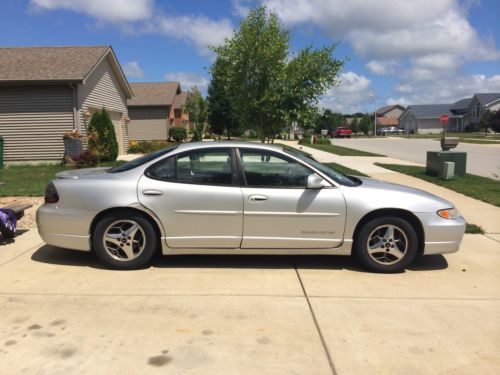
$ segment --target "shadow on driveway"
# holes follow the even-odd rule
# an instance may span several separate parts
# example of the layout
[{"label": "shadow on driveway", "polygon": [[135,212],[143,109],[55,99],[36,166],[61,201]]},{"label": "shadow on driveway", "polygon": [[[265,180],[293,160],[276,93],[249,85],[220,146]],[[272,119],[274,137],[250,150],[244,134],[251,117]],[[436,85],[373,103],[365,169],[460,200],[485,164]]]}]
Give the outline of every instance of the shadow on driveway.
[{"label": "shadow on driveway", "polygon": [[28,229],[18,229],[16,232],[16,236],[13,238],[4,238],[0,233],[0,246],[2,246],[10,244],[15,243],[16,237],[18,237],[29,231]]},{"label": "shadow on driveway", "polygon": [[[185,255],[165,256],[157,255],[152,260],[151,267],[158,268],[220,268],[263,269],[303,269],[348,270],[358,272],[368,272],[362,268],[354,257],[344,256],[305,255],[301,256],[277,255]],[[74,266],[89,267],[99,269],[106,269],[92,252],[85,252],[58,248],[47,245],[43,245],[30,257],[33,261],[50,264],[65,266]],[[428,256],[418,256],[408,270],[416,271],[442,270],[448,268],[448,263],[443,255],[430,255]]]}]

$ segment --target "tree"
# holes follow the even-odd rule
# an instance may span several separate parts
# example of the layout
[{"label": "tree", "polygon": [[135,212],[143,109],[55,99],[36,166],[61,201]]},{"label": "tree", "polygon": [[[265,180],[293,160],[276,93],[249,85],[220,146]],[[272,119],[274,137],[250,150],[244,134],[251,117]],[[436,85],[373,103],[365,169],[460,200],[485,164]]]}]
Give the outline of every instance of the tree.
[{"label": "tree", "polygon": [[237,129],[238,125],[238,120],[233,111],[229,99],[225,86],[225,82],[223,61],[217,58],[212,67],[212,78],[208,88],[207,104],[208,108],[208,122],[212,132],[220,136],[226,131],[228,139],[231,139],[231,133]]},{"label": "tree", "polygon": [[186,140],[187,134],[187,133],[186,129],[182,127],[177,126],[175,127],[170,128],[169,135],[170,138],[174,139],[174,141],[181,143],[182,143],[185,138]]},{"label": "tree", "polygon": [[359,131],[358,126],[359,128],[358,123],[358,119],[356,118],[354,118],[351,123],[350,125],[351,131],[352,129],[353,134],[355,134]]},{"label": "tree", "polygon": [[371,117],[369,115],[365,114],[361,119],[359,122],[359,129],[364,135],[368,135],[371,127],[373,125]]},{"label": "tree", "polygon": [[113,123],[107,111],[103,107],[102,110],[94,113],[90,121],[87,132],[88,136],[88,146],[91,151],[96,153],[100,161],[114,161],[117,159],[119,150]]},{"label": "tree", "polygon": [[338,127],[345,125],[345,120],[344,116],[340,113],[333,112],[329,109],[324,109],[322,113],[318,117],[315,128],[315,132],[319,134],[322,129],[327,129],[329,133],[330,133]]},{"label": "tree", "polygon": [[191,121],[195,124],[193,133],[194,133],[192,141],[202,141],[202,135],[205,130],[205,125],[207,121],[207,104],[201,93],[197,87],[193,86],[188,94],[188,98],[185,105],[184,105],[183,109],[189,116],[190,121]]},{"label": "tree", "polygon": [[[337,74],[344,62],[331,57],[335,46],[314,50],[310,47],[299,51],[294,57],[289,54],[290,34],[281,24],[276,14],[268,11],[264,6],[251,10],[230,39],[226,40],[225,44],[214,49],[224,77],[224,87],[233,112],[243,127],[258,129],[262,142],[268,137],[274,137],[275,133],[293,121],[303,124],[310,122],[311,116],[311,109],[317,102],[318,97],[325,92],[327,88],[337,83]],[[217,74],[217,65],[211,69],[212,75]]]},{"label": "tree", "polygon": [[496,133],[500,131],[500,110],[492,111],[489,110],[485,111],[480,121],[480,129],[485,131],[485,134],[489,128],[493,129]]}]

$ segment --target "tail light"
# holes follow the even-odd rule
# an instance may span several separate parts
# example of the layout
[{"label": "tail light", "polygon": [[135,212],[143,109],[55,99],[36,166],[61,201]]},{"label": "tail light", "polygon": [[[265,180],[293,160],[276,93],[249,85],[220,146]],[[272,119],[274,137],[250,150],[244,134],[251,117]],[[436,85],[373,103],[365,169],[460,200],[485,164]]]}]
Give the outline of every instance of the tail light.
[{"label": "tail light", "polygon": [[57,203],[59,200],[59,196],[57,191],[53,183],[51,182],[49,182],[45,190],[45,203]]}]

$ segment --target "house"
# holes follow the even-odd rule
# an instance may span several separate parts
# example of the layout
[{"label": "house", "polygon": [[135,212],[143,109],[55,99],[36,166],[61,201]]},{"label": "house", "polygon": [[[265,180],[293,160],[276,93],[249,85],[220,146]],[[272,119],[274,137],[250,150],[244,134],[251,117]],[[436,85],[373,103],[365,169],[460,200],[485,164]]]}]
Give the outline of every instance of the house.
[{"label": "house", "polygon": [[141,141],[154,140],[164,140],[168,139],[169,129],[175,122],[175,112],[174,101],[181,93],[181,88],[179,82],[158,82],[154,83],[131,83],[134,94],[133,98],[129,99],[127,104],[130,118],[129,129],[129,136],[131,140]]},{"label": "house", "polygon": [[500,109],[500,93],[476,93],[472,98],[469,105],[470,121],[471,124],[478,124],[482,116],[486,110],[495,111]]},{"label": "house", "polygon": [[383,127],[399,127],[399,117],[404,111],[406,108],[398,104],[393,105],[389,105],[378,108],[375,112],[376,114],[376,128],[379,129]]},{"label": "house", "polygon": [[428,133],[438,133],[443,130],[443,126],[440,121],[440,116],[444,114],[449,116],[449,121],[447,125],[447,130],[455,130],[460,121],[460,116],[453,114],[450,110],[451,104],[436,104],[434,105],[409,105],[399,118],[399,128],[403,129],[406,133],[419,133],[423,134]]},{"label": "house", "polygon": [[69,47],[28,47],[0,48],[0,133],[4,138],[4,160],[9,161],[60,160],[64,154],[63,134],[75,130],[85,134],[90,117],[95,111],[105,108],[109,111],[116,133],[120,153],[125,153],[128,146],[128,133],[127,128],[128,114],[126,102],[132,95],[132,90],[122,70],[114,52],[110,46],[73,46]]},{"label": "house", "polygon": [[450,128],[450,130],[460,132],[467,130],[470,122],[470,108],[471,98],[467,98],[458,101],[454,103],[449,107],[450,111],[457,119],[455,128]]}]

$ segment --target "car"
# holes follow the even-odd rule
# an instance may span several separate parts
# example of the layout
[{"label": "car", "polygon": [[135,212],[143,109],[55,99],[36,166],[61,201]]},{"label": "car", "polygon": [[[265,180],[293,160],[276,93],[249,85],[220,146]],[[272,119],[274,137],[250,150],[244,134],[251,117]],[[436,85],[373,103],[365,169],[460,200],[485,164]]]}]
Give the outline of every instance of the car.
[{"label": "car", "polygon": [[417,255],[450,253],[458,250],[464,233],[465,221],[452,203],[424,191],[363,177],[344,175],[298,150],[279,145],[239,142],[203,142],[182,144],[146,155],[115,168],[92,168],[61,172],[47,185],[44,204],[37,210],[36,218],[39,234],[47,244],[63,248],[94,252],[103,264],[113,269],[135,269],[147,266],[157,250],[166,255],[189,254],[220,254],[355,255],[368,270],[379,272],[398,272],[409,266]]},{"label": "car", "polygon": [[384,135],[395,135],[402,134],[403,131],[402,130],[395,127],[382,127],[384,128],[379,128],[377,131],[377,135],[383,136]]},{"label": "car", "polygon": [[351,138],[352,134],[353,133],[351,129],[346,127],[337,127],[332,133],[332,137],[337,138]]}]

